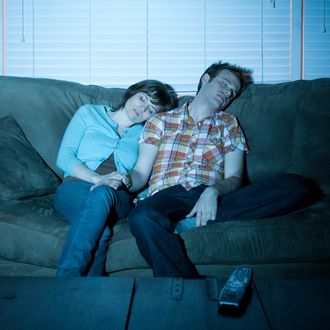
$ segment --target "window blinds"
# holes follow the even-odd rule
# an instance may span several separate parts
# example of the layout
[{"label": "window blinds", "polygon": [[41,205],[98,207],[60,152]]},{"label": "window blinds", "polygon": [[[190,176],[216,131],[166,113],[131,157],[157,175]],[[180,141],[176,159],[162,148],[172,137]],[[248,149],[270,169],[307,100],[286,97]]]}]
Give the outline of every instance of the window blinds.
[{"label": "window blinds", "polygon": [[304,79],[313,79],[321,77],[330,77],[330,1],[320,0],[305,0],[305,10],[304,43]]},{"label": "window blinds", "polygon": [[147,2],[144,0],[122,0],[118,1],[110,0],[98,0],[96,1],[90,1],[90,74],[91,83],[109,86],[124,87],[143,79],[147,79]]},{"label": "window blinds", "polygon": [[[251,68],[256,82],[271,83],[296,79],[297,62],[300,70],[300,52],[294,51],[292,39],[298,37],[292,33],[292,24],[297,22],[294,16],[302,14],[299,10],[292,11],[292,0],[271,1],[267,0],[166,0],[123,0],[119,1],[109,0],[6,0],[6,22],[5,65],[6,75],[55,78],[76,81],[86,84],[125,87],[139,80],[149,78],[162,80],[171,84],[179,91],[195,91],[199,76],[209,64],[220,59]],[[329,33],[322,33],[323,11],[323,0],[305,0],[306,17],[305,22],[304,74],[306,78],[311,79],[321,75],[329,77]],[[329,23],[329,7],[325,24]]]},{"label": "window blinds", "polygon": [[275,8],[270,1],[251,0],[249,1],[227,1],[207,1],[206,24],[206,33],[207,65],[221,58],[253,69],[255,82],[272,82],[290,80],[291,69],[290,58],[290,0],[279,1]]}]

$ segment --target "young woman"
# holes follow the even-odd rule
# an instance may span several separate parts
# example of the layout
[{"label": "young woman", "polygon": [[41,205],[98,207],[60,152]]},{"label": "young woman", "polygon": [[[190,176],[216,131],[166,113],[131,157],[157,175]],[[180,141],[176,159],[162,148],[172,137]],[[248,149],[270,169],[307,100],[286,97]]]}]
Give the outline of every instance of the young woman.
[{"label": "young woman", "polygon": [[127,173],[134,167],[138,156],[138,141],[145,121],[158,112],[169,110],[177,106],[177,97],[172,87],[155,80],[144,80],[129,87],[125,93],[121,105],[115,108],[103,105],[85,105],[78,109],[66,129],[60,148],[56,164],[64,171],[64,180],[58,189],[54,199],[54,208],[70,222],[70,227],[67,239],[58,265],[57,276],[101,276],[105,274],[105,262],[107,249],[111,235],[110,226],[119,218],[126,217],[133,204],[132,198],[126,189],[118,189],[120,184],[111,173],[115,171]]}]

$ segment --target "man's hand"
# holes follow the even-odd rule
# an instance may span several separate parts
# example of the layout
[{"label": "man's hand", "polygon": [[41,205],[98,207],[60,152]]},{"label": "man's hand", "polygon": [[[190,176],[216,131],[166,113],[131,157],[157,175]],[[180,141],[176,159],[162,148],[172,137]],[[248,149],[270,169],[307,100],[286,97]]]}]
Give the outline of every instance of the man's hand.
[{"label": "man's hand", "polygon": [[129,189],[130,183],[129,177],[128,175],[117,172],[112,172],[112,173],[104,175],[99,176],[94,179],[94,183],[95,182],[93,186],[91,186],[90,191],[91,191],[100,186],[108,186],[116,190],[123,186],[124,185],[128,187]]},{"label": "man's hand", "polygon": [[215,220],[216,218],[218,199],[219,191],[214,187],[209,187],[204,190],[199,199],[194,207],[186,217],[192,217],[196,215],[196,225],[197,227],[206,225],[208,220]]}]

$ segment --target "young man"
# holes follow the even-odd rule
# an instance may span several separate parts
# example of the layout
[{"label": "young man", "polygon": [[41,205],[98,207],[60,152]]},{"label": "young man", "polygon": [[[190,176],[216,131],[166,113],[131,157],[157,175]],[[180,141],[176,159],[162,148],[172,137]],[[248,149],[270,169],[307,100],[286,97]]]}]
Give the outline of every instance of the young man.
[{"label": "young man", "polygon": [[299,176],[290,174],[279,175],[241,189],[242,181],[244,157],[247,147],[244,135],[235,117],[222,111],[238,96],[247,79],[249,72],[237,66],[219,62],[212,65],[205,71],[200,80],[197,94],[191,103],[185,104],[182,108],[159,114],[147,121],[140,140],[138,160],[132,172],[127,175],[117,175],[132,191],[138,191],[149,181],[149,197],[139,203],[131,212],[128,219],[130,228],[136,239],[139,250],[153,270],[155,276],[168,276],[194,278],[201,277],[188,257],[181,238],[174,233],[174,225],[182,218],[196,216],[196,225],[201,226],[218,221],[266,217],[288,213],[305,204],[310,196],[308,181]]}]

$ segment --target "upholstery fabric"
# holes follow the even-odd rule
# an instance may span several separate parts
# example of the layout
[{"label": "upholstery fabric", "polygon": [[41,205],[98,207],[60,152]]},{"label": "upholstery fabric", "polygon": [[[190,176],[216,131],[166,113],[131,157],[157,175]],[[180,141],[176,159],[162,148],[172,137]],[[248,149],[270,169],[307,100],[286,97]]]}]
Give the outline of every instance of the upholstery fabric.
[{"label": "upholstery fabric", "polygon": [[330,193],[330,177],[328,173],[330,166],[330,157],[324,157],[329,151],[330,132],[328,128],[330,116],[330,109],[328,100],[330,91],[330,79],[323,78],[310,81],[302,80],[278,84],[262,84],[250,85],[231,105],[226,111],[237,116],[246,135],[250,151],[247,155],[247,175],[251,183],[268,175],[284,172],[296,173],[314,179],[326,193]]},{"label": "upholstery fabric", "polygon": [[[180,234],[184,241],[190,259],[197,265],[206,265],[257,264],[263,265],[272,264],[280,264],[294,262],[324,262],[328,260],[330,255],[330,224],[328,220],[330,216],[330,198],[325,199],[303,210],[281,217],[242,221],[229,221],[192,229]],[[138,267],[142,269],[148,266],[137,250],[135,239],[130,233],[126,222],[120,222],[114,228],[114,235],[109,250],[107,262],[107,269],[113,273],[122,269],[132,269]],[[320,213],[324,215],[320,220],[319,216]]]},{"label": "upholstery fabric", "polygon": [[63,248],[64,242],[68,229],[68,224],[52,207],[52,195],[42,196],[43,197],[25,199],[21,201],[3,202],[0,201],[0,231],[1,235],[0,244],[0,258],[8,260],[14,260],[19,263],[39,266],[51,268],[56,268],[59,257]]},{"label": "upholstery fabric", "polygon": [[[328,102],[330,91],[330,79],[318,79],[310,81],[297,81],[280,84],[263,85],[259,84],[249,86],[228,108],[228,112],[236,115],[245,132],[250,151],[246,158],[247,177],[251,183],[264,177],[282,172],[289,172],[301,174],[318,182],[325,193],[324,199],[309,207],[286,216],[257,220],[226,222],[180,232],[190,257],[202,274],[213,276],[227,276],[236,265],[249,263],[253,268],[255,276],[293,276],[297,277],[323,274],[330,277],[330,177],[328,172],[330,167],[329,142],[330,134],[329,125],[330,109]],[[15,119],[32,147],[48,166],[61,177],[55,163],[58,150],[65,129],[74,112],[83,104],[113,104],[121,101],[124,90],[97,86],[85,86],[71,82],[46,79],[0,77],[0,117],[9,116]],[[0,275],[52,276],[55,272],[68,230],[68,224],[52,207],[52,194],[0,201]],[[138,251],[134,238],[129,230],[126,219],[122,219],[114,227],[114,234],[108,251],[106,268],[110,275],[150,276],[152,272]],[[184,95],[179,102],[180,106],[192,97]],[[0,182],[7,175],[0,173]]]},{"label": "upholstery fabric", "polygon": [[19,199],[28,197],[41,195],[54,192],[59,182],[55,174],[51,171],[25,137],[23,132],[15,120],[8,115],[0,119],[0,200],[6,200]]},{"label": "upholstery fabric", "polygon": [[56,159],[58,150],[66,127],[72,116],[79,107],[84,104],[111,104],[119,102],[124,92],[124,89],[109,89],[98,86],[86,86],[76,83],[58,80],[9,77],[0,77],[0,117],[7,115],[12,116],[18,123],[23,130],[27,138],[51,169],[61,176],[64,174],[56,167]]}]

